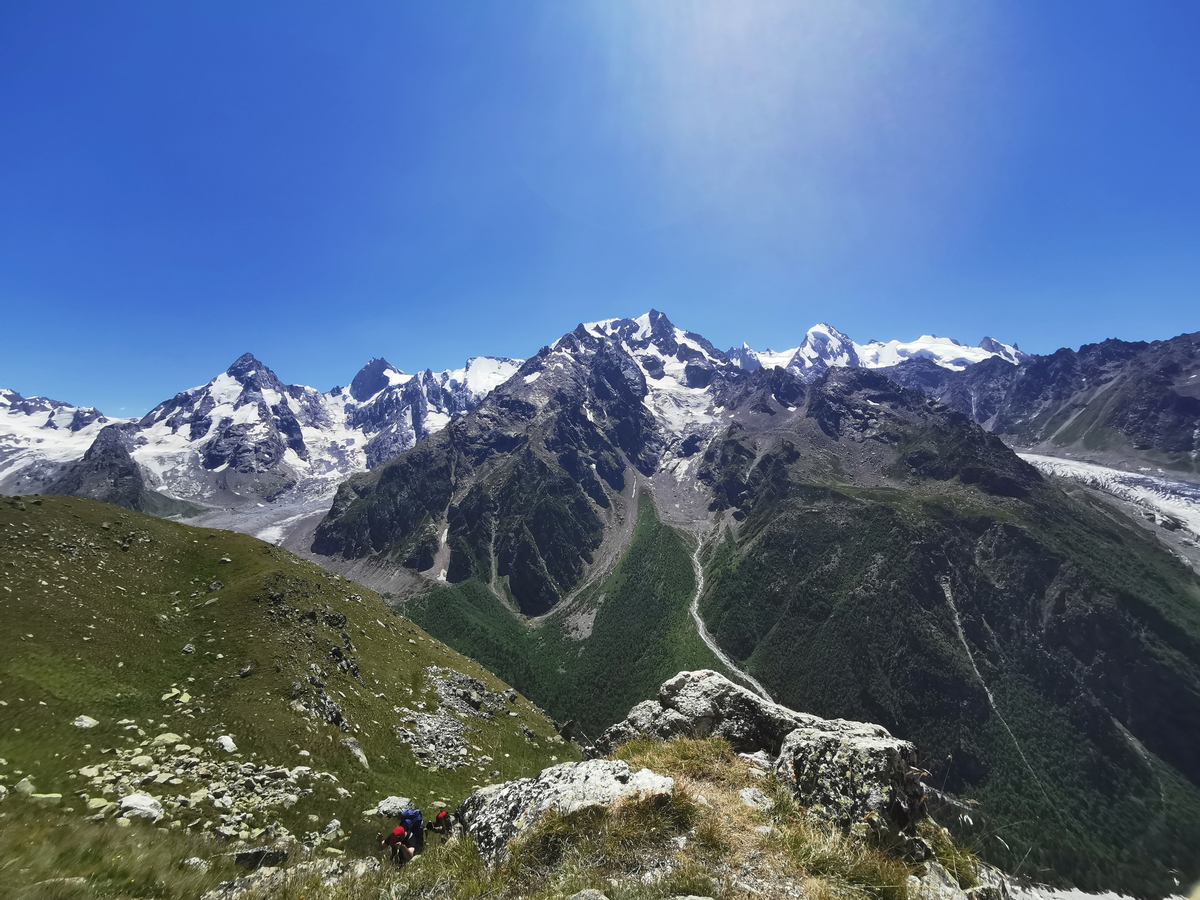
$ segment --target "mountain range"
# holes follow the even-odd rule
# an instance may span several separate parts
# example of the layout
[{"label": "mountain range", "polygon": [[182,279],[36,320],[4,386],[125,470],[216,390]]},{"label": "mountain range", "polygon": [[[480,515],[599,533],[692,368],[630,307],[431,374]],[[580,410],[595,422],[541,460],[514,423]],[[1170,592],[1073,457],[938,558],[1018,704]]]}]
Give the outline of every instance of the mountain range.
[{"label": "mountain range", "polygon": [[858,345],[827,325],[816,326],[793,351],[725,351],[655,312],[583,324],[524,360],[478,358],[457,372],[408,376],[375,359],[345,387],[326,392],[284,384],[249,354],[203,387],[183,392],[136,421],[103,420],[98,412],[3,393],[7,448],[0,460],[0,491],[71,493],[264,535],[370,587],[433,635],[511,683],[586,743],[681,669],[718,668],[789,706],[827,717],[874,721],[923,748],[929,784],[976,804],[954,827],[984,857],[1042,880],[1161,896],[1177,877],[1200,877],[1200,773],[1193,748],[1200,737],[1200,599],[1195,534],[1041,470],[1015,451],[1192,478],[1200,449],[1200,333],[1148,344],[1113,341],[1036,357],[990,339],[973,349],[942,338]]},{"label": "mountain range", "polygon": [[[505,381],[525,361],[500,357],[473,357],[462,369],[408,375],[381,358],[370,360],[348,383],[325,392],[303,385],[286,385],[264,364],[248,353],[206,384],[180,392],[138,419],[109,418],[96,409],[0,389],[0,493],[19,494],[41,491],[80,495],[167,515],[194,515],[226,509],[327,498],[341,480],[394,456],[473,408],[488,392]],[[809,331],[800,347],[779,353],[741,348],[722,354],[706,342],[711,365],[730,364],[749,371],[776,364],[810,381],[835,364],[878,368],[905,359],[925,359],[953,371],[992,357],[1015,361],[1025,358],[1018,349],[987,338],[975,349],[944,338],[925,336],[913,342],[855,344],[831,326],[819,325]],[[644,329],[662,315],[653,312],[634,320]]]}]

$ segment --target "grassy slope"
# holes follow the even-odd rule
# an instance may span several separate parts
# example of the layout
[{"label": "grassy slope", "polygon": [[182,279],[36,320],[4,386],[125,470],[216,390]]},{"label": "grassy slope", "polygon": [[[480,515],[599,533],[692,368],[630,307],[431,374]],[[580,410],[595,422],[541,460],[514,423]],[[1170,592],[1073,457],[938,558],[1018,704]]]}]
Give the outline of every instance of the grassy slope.
[{"label": "grassy slope", "polygon": [[[1150,618],[1171,622],[1176,648],[1144,629],[1139,638],[1188,671],[1187,647],[1199,646],[1197,583],[1176,562],[1100,510],[999,506],[976,494],[929,499],[883,490],[847,489],[845,494],[813,494],[787,512],[762,510],[736,540],[729,537],[708,562],[708,585],[701,609],[718,638],[788,705],[823,715],[875,720],[918,744],[935,779],[982,802],[975,826],[961,831],[987,857],[1037,879],[1064,876],[1092,889],[1163,892],[1173,887],[1172,867],[1191,873],[1200,854],[1200,789],[1158,758],[1145,762],[1127,743],[1107,741],[1089,718],[1098,712],[1044,676],[1057,665],[1035,642],[1040,635],[1020,633],[1021,609],[1009,605],[1022,591],[999,592],[980,580],[958,598],[974,656],[1017,743],[993,712],[956,635],[949,610],[936,587],[923,593],[916,588],[944,571],[966,572],[971,561],[955,551],[994,521],[1016,522],[1048,553],[1062,553],[1092,582]],[[996,572],[997,582],[1021,574],[1015,572]]]},{"label": "grassy slope", "polygon": [[580,597],[580,609],[599,604],[591,634],[584,642],[568,638],[558,617],[551,617],[538,627],[529,630],[510,614],[481,582],[473,579],[454,586],[436,588],[408,603],[405,612],[435,635],[507,679],[559,720],[575,719],[590,737],[625,715],[634,704],[655,694],[662,682],[682,669],[724,668],[696,634],[687,609],[695,584],[688,550],[679,534],[659,521],[652,499],[644,493],[639,501],[639,517],[631,544],[612,574]]},{"label": "grassy slope", "polygon": [[[84,781],[71,773],[109,758],[103,749],[137,745],[161,732],[173,731],[192,744],[208,743],[219,734],[233,734],[242,759],[288,766],[305,765],[335,774],[353,796],[339,799],[329,781],[276,818],[297,835],[337,817],[351,833],[344,848],[365,850],[376,826],[361,819],[361,811],[389,793],[457,802],[477,783],[495,780],[470,768],[434,771],[417,766],[408,746],[395,741],[396,705],[437,707],[438,698],[421,676],[428,665],[448,666],[482,680],[492,691],[505,686],[478,664],[457,654],[387,608],[374,593],[249,536],[179,525],[74,497],[0,499],[0,613],[6,632],[0,650],[0,781],[10,787],[27,774],[40,792],[63,793],[63,806],[81,811]],[[551,743],[553,726],[531,703],[521,698],[514,707],[519,716],[471,721],[469,740],[491,755],[502,780],[525,775],[573,754],[572,747]],[[313,664],[323,670],[329,696],[341,705],[352,728],[347,732],[289,709],[293,682],[305,680]],[[345,614],[363,684],[335,668],[328,652],[340,635],[321,620],[326,610]],[[349,736],[360,741],[371,765],[364,771],[339,743]],[[177,685],[194,698],[186,706],[160,697]],[[81,713],[101,721],[86,731],[70,724]],[[271,592],[296,614],[281,617]],[[539,736],[536,748],[522,735],[521,724]],[[299,613],[316,610],[315,622],[299,621]],[[249,661],[255,670],[243,679],[237,673]],[[225,586],[209,594],[205,587],[217,579]],[[123,719],[134,719],[137,729],[116,724]]]}]

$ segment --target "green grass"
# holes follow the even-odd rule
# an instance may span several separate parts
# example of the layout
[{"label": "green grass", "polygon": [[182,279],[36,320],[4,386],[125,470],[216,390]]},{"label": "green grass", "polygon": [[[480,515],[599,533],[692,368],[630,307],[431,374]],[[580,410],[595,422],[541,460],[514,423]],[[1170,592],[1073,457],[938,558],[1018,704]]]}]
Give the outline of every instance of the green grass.
[{"label": "green grass", "polygon": [[[245,874],[216,842],[202,835],[152,826],[137,820],[128,828],[81,822],[79,817],[41,806],[18,796],[10,798],[0,809],[0,897],[27,900],[73,900],[98,897],[155,898],[159,900],[191,900],[225,880]],[[211,865],[206,869],[184,866],[184,860],[194,857],[208,859]]]},{"label": "green grass", "polygon": [[[340,847],[368,851],[377,825],[360,814],[384,796],[395,794],[455,805],[477,785],[497,779],[470,767],[433,771],[417,765],[409,747],[395,740],[396,706],[437,708],[438,698],[422,674],[429,665],[448,666],[480,679],[494,692],[507,686],[495,676],[437,641],[411,622],[394,614],[374,593],[249,536],[175,524],[78,498],[0,499],[0,617],[6,622],[6,640],[0,643],[0,780],[10,787],[28,775],[39,792],[63,794],[62,807],[82,816],[88,784],[76,770],[111,758],[104,750],[141,746],[160,732],[177,732],[190,744],[209,744],[220,733],[235,736],[238,760],[289,766],[304,765],[335,774],[340,785],[324,781],[292,808],[271,814],[296,835],[320,829],[335,816],[349,833]],[[578,758],[578,750],[558,742],[550,720],[522,697],[511,708],[518,716],[469,721],[468,741],[491,756],[500,781],[533,773],[554,761]],[[348,732],[290,709],[294,683],[305,681],[315,665],[351,726]],[[335,668],[329,652],[343,629],[351,639],[362,682]],[[350,736],[360,741],[371,768],[364,770],[339,743]],[[162,697],[175,686],[192,695],[187,705]],[[70,724],[83,713],[100,721],[87,731]],[[346,615],[345,629],[329,627],[325,612]],[[205,588],[217,579],[225,586],[211,593]],[[535,734],[533,743],[519,729],[523,724]],[[337,785],[351,791],[347,799],[336,794]],[[191,784],[168,789],[186,793]],[[252,662],[251,675],[238,676]]]},{"label": "green grass", "polygon": [[632,542],[612,574],[583,593],[576,608],[599,607],[590,637],[582,641],[572,639],[564,628],[561,616],[550,616],[534,629],[517,621],[484,584],[474,579],[452,586],[436,588],[406,603],[405,612],[428,631],[508,680],[560,721],[575,720],[592,738],[642,700],[655,694],[662,682],[683,669],[725,668],[697,636],[687,608],[695,585],[689,549],[676,531],[662,524],[650,497],[643,493]]}]

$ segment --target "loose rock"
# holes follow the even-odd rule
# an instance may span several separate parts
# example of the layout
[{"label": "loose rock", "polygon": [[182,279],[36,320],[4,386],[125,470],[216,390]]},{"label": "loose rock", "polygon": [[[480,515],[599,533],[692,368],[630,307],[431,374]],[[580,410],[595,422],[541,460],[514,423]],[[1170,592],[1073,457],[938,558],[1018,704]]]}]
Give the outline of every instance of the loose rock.
[{"label": "loose rock", "polygon": [[133,793],[121,798],[118,805],[119,810],[121,815],[127,817],[140,817],[156,821],[163,816],[163,808],[160,802],[152,796],[142,793]]},{"label": "loose rock", "polygon": [[379,816],[387,818],[399,818],[402,812],[406,809],[413,808],[413,800],[407,797],[393,796],[389,796],[377,804],[376,811]]}]

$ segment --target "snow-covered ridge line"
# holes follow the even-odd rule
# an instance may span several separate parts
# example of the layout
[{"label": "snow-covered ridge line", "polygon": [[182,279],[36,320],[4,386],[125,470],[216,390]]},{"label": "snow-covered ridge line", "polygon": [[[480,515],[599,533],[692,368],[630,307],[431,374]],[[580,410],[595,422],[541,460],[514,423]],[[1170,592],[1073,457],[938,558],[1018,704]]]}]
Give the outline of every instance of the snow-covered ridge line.
[{"label": "snow-covered ridge line", "polygon": [[786,369],[810,380],[831,367],[883,368],[897,365],[909,359],[928,359],[945,368],[957,371],[996,356],[1015,365],[1027,357],[1015,344],[1011,345],[986,337],[975,347],[967,346],[953,339],[931,335],[923,335],[913,341],[871,341],[861,345],[828,324],[821,323],[808,330],[802,345],[785,351],[755,350],[745,343],[739,348],[732,348],[726,354],[733,364],[748,370],[774,366]]},{"label": "snow-covered ridge line", "polygon": [[110,419],[91,407],[77,407],[61,401],[39,396],[25,397],[14,391],[0,388],[0,492],[23,472],[44,472],[83,456],[101,429],[108,425],[133,421],[126,419]]},{"label": "snow-covered ridge line", "polygon": [[469,410],[520,368],[521,360],[475,356],[459,369],[408,375],[382,359],[371,360],[348,385],[324,393],[306,385],[284,385],[269,367],[247,353],[209,382],[180,392],[138,419],[108,419],[96,411],[42,398],[24,398],[12,391],[0,391],[0,493],[32,493],[52,485],[66,466],[82,459],[104,427],[116,425],[120,433],[111,445],[123,447],[136,464],[147,488],[172,499],[226,507],[279,497],[281,491],[312,497],[328,495],[347,477],[407,448]]}]

